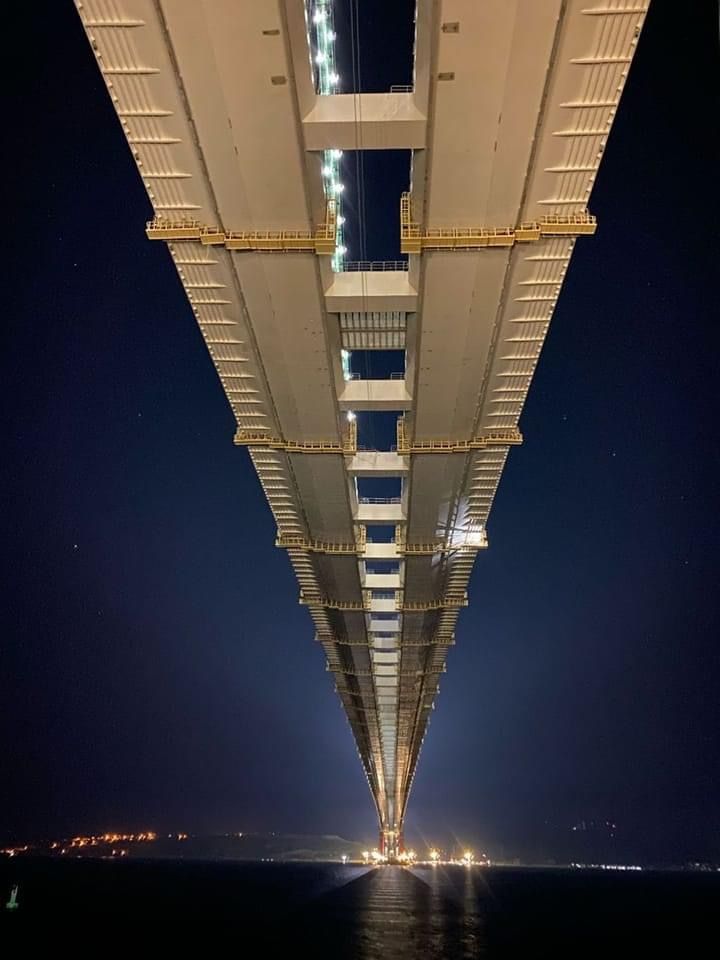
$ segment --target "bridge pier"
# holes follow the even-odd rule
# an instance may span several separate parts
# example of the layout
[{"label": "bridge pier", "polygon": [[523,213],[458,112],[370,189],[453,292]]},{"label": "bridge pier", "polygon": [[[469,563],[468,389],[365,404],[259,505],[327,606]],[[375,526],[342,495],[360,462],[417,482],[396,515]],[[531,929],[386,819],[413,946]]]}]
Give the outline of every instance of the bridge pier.
[{"label": "bridge pier", "polygon": [[401,828],[390,829],[381,827],[379,835],[379,849],[381,854],[385,857],[388,862],[393,862],[397,860],[404,849],[404,844],[402,830]]}]

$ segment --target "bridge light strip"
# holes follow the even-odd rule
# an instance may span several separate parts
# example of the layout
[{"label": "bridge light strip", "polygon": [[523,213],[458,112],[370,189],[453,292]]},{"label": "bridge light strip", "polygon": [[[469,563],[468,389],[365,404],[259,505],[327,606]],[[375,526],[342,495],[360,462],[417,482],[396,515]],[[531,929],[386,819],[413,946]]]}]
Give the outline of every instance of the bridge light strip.
[{"label": "bridge light strip", "polygon": [[[317,91],[320,95],[332,95],[339,92],[340,78],[335,67],[335,52],[334,43],[336,36],[334,29],[332,0],[313,0],[306,8],[308,23],[308,33],[314,52],[312,57]],[[335,199],[337,207],[335,252],[331,260],[333,272],[342,272],[347,251],[344,241],[343,226],[346,220],[342,215],[341,197],[345,187],[341,178],[341,166],[342,150],[332,149],[323,151],[322,179],[326,197]]]}]

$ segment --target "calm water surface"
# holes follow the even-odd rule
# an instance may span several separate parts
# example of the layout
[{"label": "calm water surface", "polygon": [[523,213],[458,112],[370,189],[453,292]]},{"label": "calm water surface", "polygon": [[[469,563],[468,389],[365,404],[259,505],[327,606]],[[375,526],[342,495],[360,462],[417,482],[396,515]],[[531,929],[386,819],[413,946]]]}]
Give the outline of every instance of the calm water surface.
[{"label": "calm water surface", "polygon": [[[29,947],[41,938],[71,947],[75,956],[103,956],[122,947],[126,955],[153,956],[332,958],[336,960],[454,960],[458,958],[670,957],[687,958],[720,956],[720,874],[661,873],[625,874],[513,868],[366,868],[324,864],[265,864],[150,861],[113,862],[16,859],[0,863],[0,947]],[[3,908],[12,883],[20,883],[20,909],[12,915]],[[149,944],[162,943],[160,952]]]}]

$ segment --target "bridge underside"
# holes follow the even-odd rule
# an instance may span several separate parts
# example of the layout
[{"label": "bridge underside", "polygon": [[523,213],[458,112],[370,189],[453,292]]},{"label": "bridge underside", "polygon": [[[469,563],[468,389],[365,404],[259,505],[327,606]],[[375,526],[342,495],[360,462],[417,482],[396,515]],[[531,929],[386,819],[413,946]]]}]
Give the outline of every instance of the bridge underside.
[{"label": "bridge underside", "polygon": [[[487,521],[509,450],[521,440],[517,425],[577,238],[596,230],[587,206],[649,0],[417,0],[414,87],[381,94],[340,94],[334,66],[331,0],[268,0],[259,4],[232,0],[78,0],[77,8],[153,208],[148,236],[166,243],[237,422],[236,442],[248,450],[293,566],[352,730],[379,817],[382,849],[391,859],[401,851],[403,823],[417,762],[477,553],[487,546]],[[342,246],[342,150],[411,150],[411,190],[399,200],[401,259],[390,264],[348,263]],[[402,369],[381,378],[355,375],[352,356],[391,350],[403,355]],[[383,449],[364,449],[356,418],[397,418],[397,431]],[[381,499],[364,495],[379,479],[394,485],[396,495]]]}]

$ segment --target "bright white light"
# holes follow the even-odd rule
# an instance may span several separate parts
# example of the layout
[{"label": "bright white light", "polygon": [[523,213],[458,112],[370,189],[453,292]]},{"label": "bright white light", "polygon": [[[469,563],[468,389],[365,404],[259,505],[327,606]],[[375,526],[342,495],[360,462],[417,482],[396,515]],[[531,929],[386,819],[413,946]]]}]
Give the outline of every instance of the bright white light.
[{"label": "bright white light", "polygon": [[327,177],[331,176],[332,172],[332,170],[330,166],[326,165],[327,166],[323,166],[322,171],[323,176]]},{"label": "bright white light", "polygon": [[316,11],[313,16],[313,23],[318,24],[325,21],[326,17],[326,13],[323,11]]},{"label": "bright white light", "polygon": [[344,256],[347,252],[347,248],[343,245],[342,245],[338,247],[337,248],[337,252],[340,256]]},{"label": "bright white light", "polygon": [[331,31],[327,31],[326,35],[328,40],[330,41],[334,41],[336,39],[336,35],[334,31],[330,30]]},{"label": "bright white light", "polygon": [[338,74],[334,72],[329,75],[329,80],[333,85],[337,85],[338,84],[340,79]]},{"label": "bright white light", "polygon": [[344,190],[344,185],[341,183],[335,183],[333,186],[333,191],[335,194],[339,194],[343,192]]},{"label": "bright white light", "polygon": [[321,51],[316,54],[315,61],[318,65],[324,63],[325,59],[325,54]]},{"label": "bright white light", "polygon": [[337,218],[337,224],[341,226],[345,223],[345,219],[344,216],[340,215]]},{"label": "bright white light", "polygon": [[339,149],[335,149],[331,151],[331,154],[334,159],[339,159],[343,156],[343,151]]},{"label": "bright white light", "polygon": [[[346,416],[348,421],[351,422],[355,421],[356,417],[355,413],[352,411],[347,411],[347,412]],[[375,856],[375,854],[373,851],[373,856]]]}]

